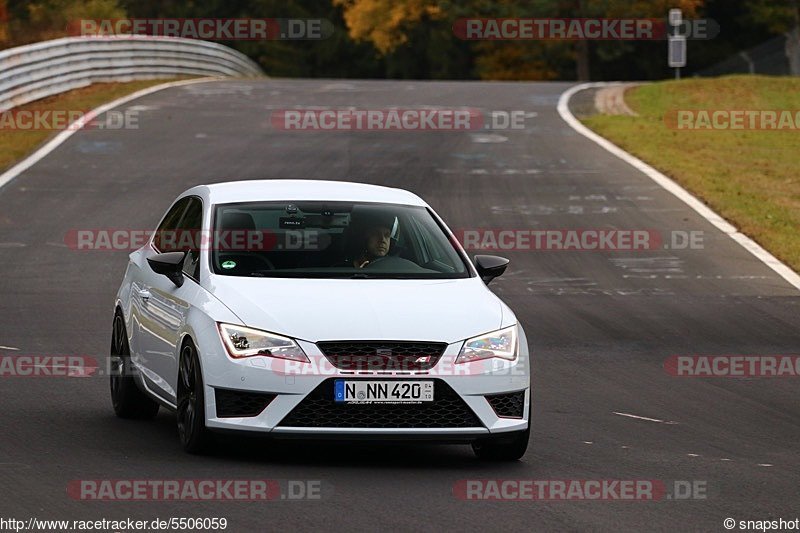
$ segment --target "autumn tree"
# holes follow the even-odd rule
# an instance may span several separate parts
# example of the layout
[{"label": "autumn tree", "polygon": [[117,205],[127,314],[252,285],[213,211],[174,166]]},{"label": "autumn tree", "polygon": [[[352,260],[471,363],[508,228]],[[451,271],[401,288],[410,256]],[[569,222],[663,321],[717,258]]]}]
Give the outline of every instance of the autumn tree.
[{"label": "autumn tree", "polygon": [[8,43],[10,38],[8,25],[9,19],[9,15],[6,0],[0,0],[0,47],[4,46]]},{"label": "autumn tree", "polygon": [[[508,0],[489,2],[482,0],[469,0],[465,2],[418,0],[333,0],[335,4],[344,6],[344,16],[350,34],[354,39],[371,41],[382,55],[407,42],[410,28],[427,20],[447,20],[451,22],[459,18],[496,18],[515,17],[538,18],[666,18],[669,8],[681,8],[686,18],[697,16],[706,0],[633,0],[624,2],[613,0],[530,0],[524,3]],[[551,61],[556,57],[559,61],[570,56],[574,62],[578,79],[587,81],[590,77],[590,42],[585,39],[563,43],[535,41],[483,42],[475,45],[477,70],[481,76],[496,79],[547,79],[558,76],[558,64]],[[601,44],[608,54],[611,46],[623,47],[620,43]]]},{"label": "autumn tree", "polygon": [[[15,45],[61,37],[68,35],[70,25],[81,19],[112,19],[125,17],[125,11],[121,8],[116,0],[35,0],[29,1],[9,0],[0,0],[0,4],[5,4],[7,8],[8,28],[9,40]],[[0,26],[2,26],[2,9],[0,9]]]}]

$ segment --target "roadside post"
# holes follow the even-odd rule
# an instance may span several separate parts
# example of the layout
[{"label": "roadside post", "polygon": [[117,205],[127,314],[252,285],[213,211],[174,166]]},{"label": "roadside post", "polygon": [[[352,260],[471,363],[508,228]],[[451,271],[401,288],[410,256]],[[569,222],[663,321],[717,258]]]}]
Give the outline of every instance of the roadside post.
[{"label": "roadside post", "polygon": [[669,67],[675,68],[675,79],[680,80],[680,69],[686,66],[687,58],[687,39],[685,35],[681,35],[680,29],[683,24],[682,11],[679,9],[671,9],[668,16],[670,28],[668,42],[668,63]]}]

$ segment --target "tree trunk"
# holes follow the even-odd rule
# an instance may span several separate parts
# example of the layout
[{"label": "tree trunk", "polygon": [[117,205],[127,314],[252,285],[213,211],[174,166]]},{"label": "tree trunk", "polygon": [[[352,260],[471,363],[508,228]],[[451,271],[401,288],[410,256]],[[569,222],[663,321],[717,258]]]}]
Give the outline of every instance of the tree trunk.
[{"label": "tree trunk", "polygon": [[580,40],[576,42],[576,68],[578,81],[590,81],[591,77],[590,69],[589,42],[586,40]]}]

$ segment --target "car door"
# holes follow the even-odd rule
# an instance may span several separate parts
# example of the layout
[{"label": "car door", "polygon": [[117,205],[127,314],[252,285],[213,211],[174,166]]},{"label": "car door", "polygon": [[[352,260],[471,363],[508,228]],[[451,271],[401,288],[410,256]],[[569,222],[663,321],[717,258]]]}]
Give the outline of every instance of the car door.
[{"label": "car door", "polygon": [[149,281],[154,273],[145,259],[154,255],[154,247],[157,251],[163,247],[162,240],[163,235],[174,235],[189,203],[189,198],[183,198],[176,201],[166,213],[156,229],[151,243],[131,254],[129,267],[130,281],[130,291],[129,300],[131,304],[132,321],[129,334],[132,360],[144,376],[149,376],[147,381],[152,382],[155,375],[152,370],[153,360],[150,353],[153,344],[150,338],[150,332],[154,330],[153,320],[149,308],[150,295],[149,288]]},{"label": "car door", "polygon": [[[176,398],[178,343],[192,300],[198,289],[197,280],[200,232],[203,210],[202,201],[196,197],[188,197],[186,206],[177,224],[170,223],[144,254],[140,292],[142,297],[141,350],[148,361],[148,372],[143,372],[145,378],[155,393],[174,403]],[[184,264],[185,281],[179,288],[165,276],[155,273],[146,262],[147,258],[161,252],[183,251],[188,252]]]}]

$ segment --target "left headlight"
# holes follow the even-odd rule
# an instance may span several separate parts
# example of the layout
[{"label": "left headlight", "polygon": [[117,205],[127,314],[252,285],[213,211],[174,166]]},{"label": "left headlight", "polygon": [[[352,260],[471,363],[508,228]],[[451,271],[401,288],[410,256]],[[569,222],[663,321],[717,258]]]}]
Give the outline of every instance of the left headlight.
[{"label": "left headlight", "polygon": [[494,358],[499,358],[507,360],[515,360],[518,354],[518,336],[517,325],[509,327],[466,340],[455,362],[457,363],[466,363],[479,360]]},{"label": "left headlight", "polygon": [[275,334],[242,326],[220,323],[219,329],[223,342],[231,357],[238,358],[257,356],[265,356],[304,362],[309,362],[307,356],[293,339]]}]

